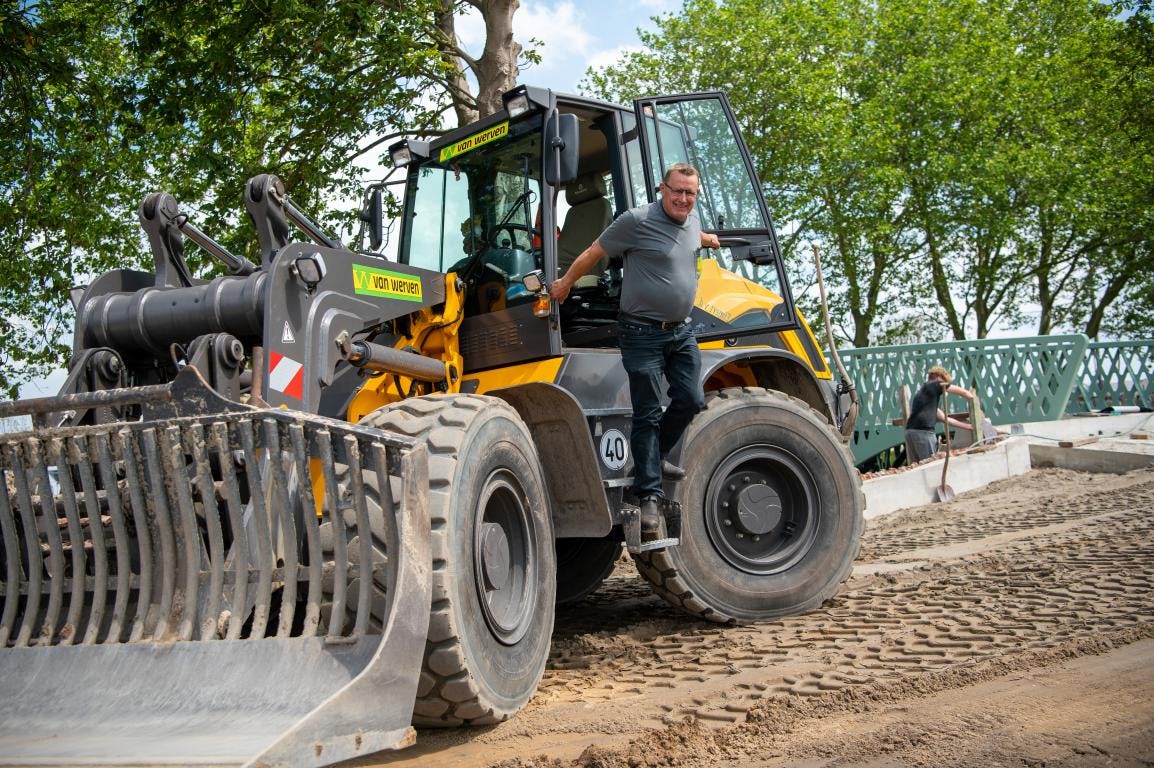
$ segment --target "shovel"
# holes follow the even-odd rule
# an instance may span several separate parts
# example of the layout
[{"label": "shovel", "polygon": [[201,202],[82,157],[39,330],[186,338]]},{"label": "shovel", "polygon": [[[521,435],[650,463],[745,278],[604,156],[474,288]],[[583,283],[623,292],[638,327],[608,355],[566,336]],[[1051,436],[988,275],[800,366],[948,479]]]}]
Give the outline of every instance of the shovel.
[{"label": "shovel", "polygon": [[944,432],[946,447],[946,455],[943,468],[940,485],[935,489],[935,498],[937,502],[947,502],[952,501],[955,497],[955,492],[946,482],[948,469],[951,456],[951,443],[949,417],[949,412],[945,409],[946,399],[944,392],[941,399],[946,420],[944,424]]}]

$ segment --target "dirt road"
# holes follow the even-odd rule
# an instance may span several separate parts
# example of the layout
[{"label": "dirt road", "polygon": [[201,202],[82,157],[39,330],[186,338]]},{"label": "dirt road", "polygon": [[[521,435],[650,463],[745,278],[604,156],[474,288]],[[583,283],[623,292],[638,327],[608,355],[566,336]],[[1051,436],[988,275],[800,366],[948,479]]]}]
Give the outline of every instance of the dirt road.
[{"label": "dirt road", "polygon": [[960,497],[950,503],[911,509],[870,522],[853,577],[836,599],[809,615],[750,626],[724,627],[691,620],[652,595],[626,559],[595,595],[558,614],[550,662],[537,695],[519,716],[494,728],[419,732],[419,745],[386,762],[370,758],[354,764],[451,768],[634,768],[641,767],[962,765],[1150,766],[1154,758],[1154,469],[1115,476],[1042,469]]}]

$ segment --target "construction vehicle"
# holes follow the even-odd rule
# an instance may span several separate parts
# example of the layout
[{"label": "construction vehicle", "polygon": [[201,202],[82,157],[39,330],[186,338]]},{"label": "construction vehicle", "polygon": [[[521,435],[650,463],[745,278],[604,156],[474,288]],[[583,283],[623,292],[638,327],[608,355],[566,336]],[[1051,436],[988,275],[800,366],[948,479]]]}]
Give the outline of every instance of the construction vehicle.
[{"label": "construction vehicle", "polygon": [[[252,765],[321,765],[414,743],[416,727],[500,723],[532,697],[546,664],[556,604],[577,601],[598,587],[627,547],[654,592],[697,618],[744,623],[811,610],[832,597],[849,574],[862,532],[864,497],[844,440],[854,417],[794,302],[759,180],[723,93],[640,99],[632,109],[521,85],[505,95],[504,110],[428,143],[407,138],[390,149],[405,188],[395,259],[381,256],[383,183],[368,190],[362,221],[371,247],[347,246],[295,207],[274,175],[255,176],[243,192],[260,244],[261,264],[233,255],[193,225],[167,193],[150,194],[138,211],[156,260],[153,273],[121,268],[99,276],[77,297],[74,351],[60,395],[0,405],[0,416],[30,415],[32,430],[0,436],[0,579],[0,763],[242,763]],[[702,382],[708,400],[672,456],[689,474],[668,486],[663,536],[641,542],[631,498],[627,382],[616,345],[616,306],[623,265],[605,262],[560,305],[549,302],[546,286],[619,212],[654,198],[663,167],[689,161],[701,171],[700,216],[723,247],[702,253],[693,322],[702,350]],[[223,262],[228,273],[210,280],[194,279],[184,257],[186,238]]]}]

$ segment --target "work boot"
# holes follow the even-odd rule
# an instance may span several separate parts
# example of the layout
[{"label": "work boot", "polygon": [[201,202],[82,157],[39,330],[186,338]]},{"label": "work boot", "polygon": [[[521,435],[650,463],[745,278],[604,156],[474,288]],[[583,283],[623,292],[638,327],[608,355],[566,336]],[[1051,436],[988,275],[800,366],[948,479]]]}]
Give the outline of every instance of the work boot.
[{"label": "work boot", "polygon": [[645,541],[657,539],[660,534],[661,513],[660,508],[660,497],[654,496],[648,496],[640,501],[640,525],[641,539]]},{"label": "work boot", "polygon": [[677,481],[683,479],[686,475],[686,471],[681,467],[674,464],[667,459],[663,459],[661,465],[661,474],[664,479],[673,480]]}]

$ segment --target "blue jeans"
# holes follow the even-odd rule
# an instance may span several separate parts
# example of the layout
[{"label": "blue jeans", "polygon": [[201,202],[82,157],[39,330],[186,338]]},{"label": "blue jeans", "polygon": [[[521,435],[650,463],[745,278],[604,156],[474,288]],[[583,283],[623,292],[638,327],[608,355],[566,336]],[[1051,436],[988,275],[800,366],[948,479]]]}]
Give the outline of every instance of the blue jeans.
[{"label": "blue jeans", "polygon": [[[638,498],[664,495],[661,480],[661,460],[676,444],[693,418],[704,407],[704,396],[700,379],[700,355],[696,340],[688,323],[673,329],[665,329],[619,320],[619,342],[623,365],[628,375],[632,408],[632,430],[630,443],[634,461],[633,488]],[[663,413],[661,402],[662,378],[668,381],[669,406]]]}]

